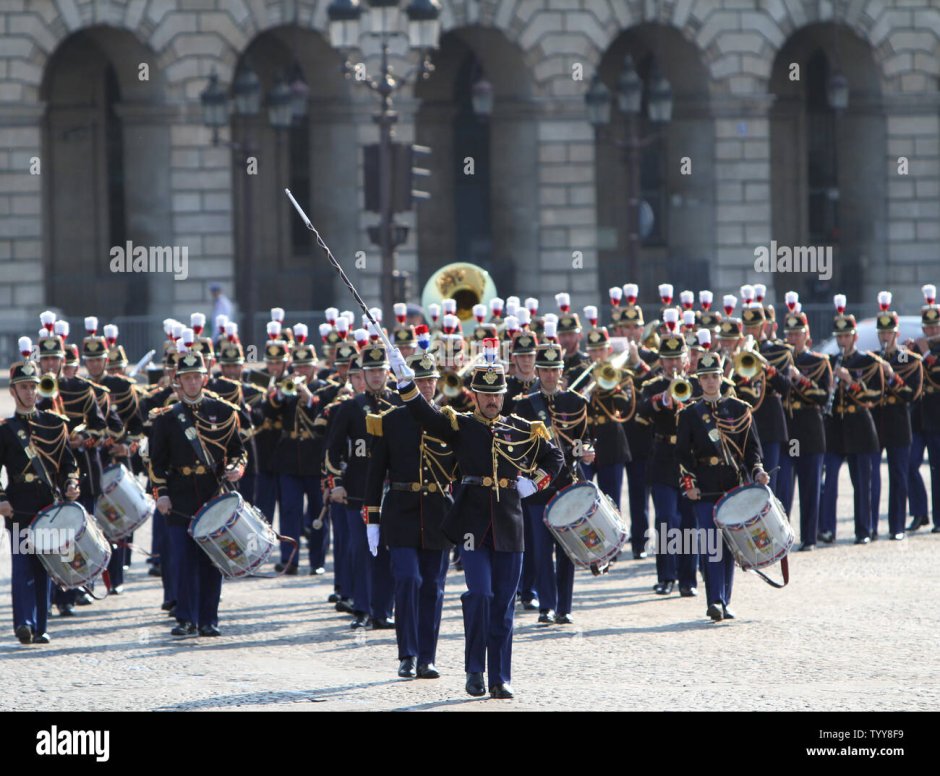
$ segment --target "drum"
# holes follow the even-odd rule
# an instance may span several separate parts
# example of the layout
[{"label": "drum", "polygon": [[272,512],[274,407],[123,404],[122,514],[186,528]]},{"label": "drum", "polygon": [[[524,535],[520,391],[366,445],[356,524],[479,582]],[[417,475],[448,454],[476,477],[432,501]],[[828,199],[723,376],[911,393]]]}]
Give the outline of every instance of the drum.
[{"label": "drum", "polygon": [[78,588],[88,585],[106,569],[111,557],[111,547],[109,542],[91,517],[78,502],[61,502],[46,508],[39,512],[30,525],[30,544],[53,581],[63,589]]},{"label": "drum", "polygon": [[628,538],[628,531],[614,503],[591,482],[579,482],[564,488],[548,502],[543,519],[546,525],[564,549],[567,555],[576,566],[595,569],[608,563],[614,559]]},{"label": "drum", "polygon": [[715,504],[714,521],[722,533],[737,561],[744,570],[759,569],[772,564],[786,556],[794,541],[794,535],[783,506],[767,486],[754,483],[740,486],[728,492]]},{"label": "drum", "polygon": [[152,516],[155,506],[152,498],[141,485],[135,476],[122,464],[108,466],[101,474],[101,494],[95,503],[95,516],[103,532],[113,543],[129,536]]},{"label": "drum", "polygon": [[260,511],[245,501],[239,493],[231,492],[210,500],[194,517],[189,529],[190,534],[225,577],[232,578],[246,576],[267,561],[279,543],[277,536]]}]

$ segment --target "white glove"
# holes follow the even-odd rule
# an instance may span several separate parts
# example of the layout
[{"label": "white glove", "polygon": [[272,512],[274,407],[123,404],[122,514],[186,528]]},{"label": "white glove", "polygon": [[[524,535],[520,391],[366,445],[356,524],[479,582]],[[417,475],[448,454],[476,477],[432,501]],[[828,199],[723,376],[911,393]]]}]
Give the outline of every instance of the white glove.
[{"label": "white glove", "polygon": [[367,524],[367,538],[370,552],[373,557],[377,557],[380,538],[380,526],[376,524]]},{"label": "white glove", "polygon": [[393,372],[398,379],[399,386],[409,382],[414,378],[415,372],[407,366],[407,364],[399,349],[397,347],[392,350],[389,356],[390,365]]},{"label": "white glove", "polygon": [[532,495],[538,491],[536,484],[530,479],[519,476],[517,479],[517,491],[519,492],[520,498],[525,498]]}]

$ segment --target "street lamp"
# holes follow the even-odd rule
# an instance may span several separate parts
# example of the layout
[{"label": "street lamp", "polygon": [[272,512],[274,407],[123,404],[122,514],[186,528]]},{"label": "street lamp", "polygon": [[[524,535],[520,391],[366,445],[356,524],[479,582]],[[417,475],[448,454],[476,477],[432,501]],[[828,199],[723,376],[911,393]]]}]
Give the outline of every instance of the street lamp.
[{"label": "street lamp", "polygon": [[[439,0],[412,0],[403,14],[399,6],[400,0],[368,0],[369,18],[368,34],[380,38],[381,60],[380,73],[373,78],[355,81],[365,85],[380,98],[380,107],[372,119],[379,126],[378,170],[379,206],[380,221],[377,229],[370,231],[381,250],[382,264],[382,306],[388,312],[395,301],[394,287],[396,247],[406,239],[407,230],[395,223],[392,196],[392,181],[393,127],[398,118],[392,104],[393,94],[413,79],[425,79],[433,69],[430,63],[430,51],[438,46],[441,7]],[[327,9],[330,39],[333,46],[347,54],[358,45],[363,8],[360,0],[332,0]],[[394,78],[389,61],[389,44],[391,37],[407,35],[410,47],[419,52],[419,64],[413,72],[403,79]],[[352,73],[348,57],[343,67],[347,77]]]},{"label": "street lamp", "polygon": [[[635,67],[632,56],[628,54],[618,77],[616,99],[618,110],[626,119],[625,136],[621,138],[610,138],[612,143],[623,151],[628,173],[628,185],[627,189],[628,213],[627,269],[631,281],[636,280],[639,257],[639,220],[641,188],[640,171],[642,150],[659,138],[659,129],[644,137],[639,137],[638,120],[642,112],[644,84]],[[650,122],[657,128],[665,126],[672,118],[673,96],[671,86],[654,61],[651,66],[647,85],[647,112]],[[588,121],[601,133],[605,133],[611,121],[611,92],[596,72],[584,97]]]}]

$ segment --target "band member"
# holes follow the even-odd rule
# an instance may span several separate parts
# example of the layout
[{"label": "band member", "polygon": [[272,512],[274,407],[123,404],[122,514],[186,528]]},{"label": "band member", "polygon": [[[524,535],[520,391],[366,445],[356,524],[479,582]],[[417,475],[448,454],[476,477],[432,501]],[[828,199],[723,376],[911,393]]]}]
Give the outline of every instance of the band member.
[{"label": "band member", "polygon": [[872,454],[879,451],[878,435],[870,411],[871,405],[881,399],[883,388],[883,377],[881,363],[874,354],[857,352],[856,345],[858,338],[854,316],[845,314],[845,295],[835,295],[837,314],[834,320],[834,334],[839,350],[838,354],[830,357],[834,381],[834,389],[827,408],[826,433],[825,475],[821,505],[821,541],[832,543],[836,535],[836,507],[838,495],[838,475],[842,462],[847,459],[854,490],[855,544],[868,544],[871,540],[871,486]]},{"label": "band member", "polygon": [[[649,380],[644,386],[639,414],[653,429],[653,442],[647,470],[655,511],[655,535],[659,538],[681,529],[695,527],[695,517],[689,501],[680,497],[676,433],[677,414],[682,405],[692,399],[693,381],[686,376],[687,362],[687,350],[684,338],[673,334],[662,341],[659,354],[662,371],[661,377]],[[670,595],[678,580],[681,597],[697,596],[697,556],[689,553],[675,553],[662,546],[661,540],[657,546],[656,563],[658,582],[653,589],[659,595]]]},{"label": "band member", "polygon": [[400,403],[396,395],[387,389],[388,362],[385,348],[376,342],[365,345],[360,355],[366,390],[342,403],[336,410],[330,424],[330,432],[325,451],[325,466],[332,479],[330,501],[345,504],[350,554],[355,618],[350,627],[358,628],[393,629],[394,584],[387,548],[380,547],[376,556],[370,556],[366,526],[362,518],[371,441],[367,421],[367,415],[377,414]]},{"label": "band member", "polygon": [[[750,408],[746,402],[719,394],[723,366],[720,355],[709,353],[700,359],[696,374],[702,389],[702,397],[679,411],[676,435],[681,487],[684,495],[693,505],[697,526],[703,532],[716,532],[713,516],[716,502],[727,492],[752,479],[761,484],[769,484],[769,477],[762,467],[760,444]],[[728,545],[722,540],[714,553],[701,552],[701,564],[706,583],[707,615],[715,622],[736,617],[730,608],[734,574],[734,557]]]},{"label": "band member", "polygon": [[559,491],[581,478],[579,463],[593,464],[595,454],[588,435],[587,402],[578,392],[560,389],[563,365],[561,347],[549,341],[538,346],[536,357],[536,369],[538,377],[538,390],[516,402],[515,414],[528,421],[539,421],[546,426],[553,442],[565,455],[565,467],[548,486],[522,500],[523,509],[535,540],[534,546],[526,548],[526,554],[533,551],[536,571],[536,587],[540,604],[539,624],[569,624],[573,622],[571,615],[574,577],[574,565],[543,521],[546,504]]},{"label": "band member", "polygon": [[873,541],[878,535],[881,486],[880,462],[882,448],[886,451],[889,476],[888,510],[889,538],[896,541],[905,539],[904,526],[908,496],[908,476],[912,436],[909,406],[922,390],[923,376],[921,356],[899,345],[897,341],[900,321],[898,313],[889,309],[891,293],[883,290],[879,295],[880,312],[875,322],[881,349],[880,358],[884,360],[883,373],[885,388],[881,403],[874,406],[871,411],[878,434],[880,448],[872,460],[872,511],[871,534]]},{"label": "band member", "polygon": [[391,358],[401,397],[425,430],[454,447],[462,477],[455,496],[455,502],[441,526],[445,537],[460,544],[467,590],[461,597],[466,641],[465,668],[467,674],[466,691],[473,696],[485,695],[484,670],[488,670],[490,695],[496,699],[512,698],[511,665],[514,601],[522,568],[523,538],[523,512],[520,499],[548,486],[564,465],[563,455],[549,440],[544,424],[501,414],[506,385],[503,367],[495,362],[497,342],[485,348],[486,362],[474,368],[471,384],[477,407],[473,413],[457,413],[451,408],[440,409],[428,402],[413,384],[413,372],[396,351]]},{"label": "band member", "polygon": [[[281,498],[278,487],[278,474],[275,457],[275,450],[280,440],[283,429],[282,421],[278,416],[266,415],[254,433],[255,449],[257,456],[257,467],[255,487],[255,505],[265,516],[269,522],[273,521],[275,508]],[[269,339],[265,345],[265,369],[269,378],[269,383],[278,383],[286,376],[290,355],[289,345],[282,339]],[[271,327],[269,323],[269,338],[276,329],[275,337],[280,335],[280,326]]]},{"label": "band member", "polygon": [[219,636],[218,613],[222,581],[221,573],[188,532],[192,518],[210,500],[216,496],[226,483],[235,483],[243,474],[247,456],[240,435],[239,408],[221,399],[207,396],[203,391],[208,379],[202,354],[187,352],[180,355],[176,372],[181,400],[158,413],[153,421],[150,456],[150,478],[153,483],[157,509],[166,517],[172,550],[170,556],[177,572],[176,613],[178,624],[171,632],[174,637]]},{"label": "band member", "polygon": [[792,509],[796,480],[799,480],[800,506],[800,551],[811,551],[815,549],[819,527],[819,513],[823,458],[826,448],[823,408],[827,405],[832,378],[831,367],[827,356],[809,350],[809,324],[804,313],[790,312],[785,319],[785,335],[794,352],[793,362],[788,371],[788,378],[793,382],[785,400],[789,441],[781,458],[781,468],[778,479],[780,501],[789,515]]},{"label": "band member", "polygon": [[578,315],[570,311],[570,296],[566,293],[560,293],[555,296],[561,314],[558,319],[556,328],[559,344],[563,350],[564,357],[563,376],[566,386],[571,385],[590,364],[590,360],[586,353],[580,350],[581,334],[581,325]]},{"label": "band member", "polygon": [[913,418],[914,430],[911,457],[911,470],[914,475],[911,496],[911,511],[913,519],[907,530],[914,531],[929,524],[927,494],[920,479],[919,470],[926,449],[928,454],[931,477],[931,499],[933,514],[933,533],[940,533],[940,307],[936,303],[936,288],[932,285],[926,285],[922,288],[926,303],[921,309],[923,337],[907,344],[911,350],[920,354],[923,358],[924,385],[922,398],[916,404]]},{"label": "band member", "polygon": [[15,404],[15,413],[0,426],[0,467],[6,467],[7,488],[0,487],[0,510],[11,538],[12,556],[12,600],[15,637],[23,644],[48,644],[51,640],[47,630],[51,585],[48,575],[32,548],[28,553],[24,544],[28,527],[39,511],[62,498],[73,501],[79,497],[79,472],[71,449],[68,444],[69,431],[67,419],[63,415],[36,408],[40,369],[28,358],[33,346],[29,338],[20,338],[20,348],[25,360],[11,364],[9,390]]},{"label": "band member", "polygon": [[[405,678],[439,678],[435,665],[450,544],[442,533],[441,524],[451,502],[451,483],[455,476],[456,458],[450,445],[423,430],[406,407],[400,406],[370,417],[371,432],[374,438],[370,459],[364,508],[370,551],[377,555],[379,544],[388,546],[395,585],[395,623],[399,662],[398,676]],[[408,365],[415,372],[414,383],[426,401],[433,402],[438,374],[433,356],[424,350],[408,357]]]}]

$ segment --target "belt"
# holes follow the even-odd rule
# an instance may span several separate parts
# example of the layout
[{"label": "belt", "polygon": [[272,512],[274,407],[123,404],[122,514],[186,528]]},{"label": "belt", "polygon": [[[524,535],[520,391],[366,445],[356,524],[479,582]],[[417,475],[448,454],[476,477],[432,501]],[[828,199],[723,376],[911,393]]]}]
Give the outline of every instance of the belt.
[{"label": "belt", "polygon": [[677,435],[670,435],[668,436],[660,434],[654,434],[654,441],[664,442],[671,444],[676,444],[677,439]]},{"label": "belt", "polygon": [[898,403],[898,398],[894,396],[890,396],[886,398],[886,403],[889,404],[893,404],[891,405]]},{"label": "belt", "polygon": [[700,457],[697,459],[700,464],[715,466],[724,462],[717,456],[710,456],[708,457]]},{"label": "belt", "polygon": [[441,490],[435,482],[429,483],[422,487],[421,483],[417,482],[389,482],[390,489],[395,491],[412,492],[416,493],[421,492],[427,494],[441,492]]},{"label": "belt", "polygon": [[857,412],[857,405],[847,405],[849,406],[837,408],[837,412],[840,414],[853,414]]},{"label": "belt", "polygon": [[[465,476],[461,480],[461,484],[468,484],[494,488],[494,481],[492,477],[488,476],[481,477]],[[498,486],[501,488],[516,490],[516,481],[505,478],[498,479]]]},{"label": "belt", "polygon": [[931,394],[938,392],[939,389],[938,389],[931,385],[927,385],[924,389],[925,394],[926,393]]},{"label": "belt", "polygon": [[16,475],[10,478],[10,481],[15,484],[29,484],[41,482],[39,476],[33,472],[28,472],[22,475]]},{"label": "belt", "polygon": [[203,475],[211,472],[207,467],[202,464],[199,464],[194,467],[188,466],[176,467],[177,472],[185,476]]},{"label": "belt", "polygon": [[599,416],[601,417],[596,417],[591,419],[591,423],[595,425],[600,425],[604,424],[608,422],[608,418],[603,416]]},{"label": "belt", "polygon": [[289,439],[298,439],[304,440],[312,438],[312,434],[306,431],[300,432],[289,432]]}]

